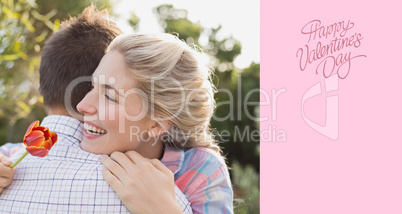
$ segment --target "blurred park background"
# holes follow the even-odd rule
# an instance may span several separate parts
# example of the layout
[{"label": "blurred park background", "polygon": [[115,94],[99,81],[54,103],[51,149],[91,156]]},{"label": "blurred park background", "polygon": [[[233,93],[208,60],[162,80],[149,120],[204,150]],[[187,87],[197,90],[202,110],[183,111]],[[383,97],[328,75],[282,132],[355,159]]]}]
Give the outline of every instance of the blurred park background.
[{"label": "blurred park background", "polygon": [[[214,27],[204,26],[198,21],[192,21],[188,18],[189,14],[185,8],[176,7],[173,0],[170,4],[163,4],[149,9],[159,24],[161,32],[173,33],[183,40],[190,44],[195,44],[212,57],[212,62],[215,69],[215,76],[213,80],[219,91],[215,96],[218,107],[215,113],[215,118],[212,122],[212,126],[227,158],[235,195],[235,213],[259,213],[259,173],[260,169],[259,122],[254,119],[259,117],[259,79],[260,65],[258,59],[241,68],[235,64],[235,60],[242,52],[242,43],[232,35],[225,35],[221,33],[223,25],[218,25]],[[75,16],[92,3],[87,0],[72,0],[68,1],[56,0],[0,0],[0,145],[9,142],[21,142],[26,129],[32,121],[41,119],[47,115],[38,91],[39,86],[38,67],[39,69],[41,48],[52,33],[58,30],[60,22],[70,16]],[[141,28],[144,19],[138,13],[130,12],[129,16],[122,25],[130,26],[130,31],[143,32]],[[114,19],[121,19],[118,12],[114,11],[114,6],[119,3],[106,0],[99,0],[94,3],[100,8],[107,8]],[[229,1],[227,7],[222,9],[221,17],[230,12],[231,5]],[[248,23],[235,23],[240,28]],[[208,11],[204,11],[205,16],[209,16]],[[244,105],[245,101],[249,103],[255,105]],[[237,14],[242,17],[248,14]],[[215,21],[219,23],[219,15]],[[122,28],[126,33],[127,29]]]}]

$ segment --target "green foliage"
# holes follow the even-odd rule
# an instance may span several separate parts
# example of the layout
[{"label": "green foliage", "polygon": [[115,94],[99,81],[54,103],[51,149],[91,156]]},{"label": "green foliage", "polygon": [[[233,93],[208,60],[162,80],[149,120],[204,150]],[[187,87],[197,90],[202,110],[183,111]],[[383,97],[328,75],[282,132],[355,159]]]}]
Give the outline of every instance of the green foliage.
[{"label": "green foliage", "polygon": [[130,17],[128,21],[129,25],[133,28],[134,31],[137,31],[138,30],[137,26],[140,20],[138,16],[135,13],[131,12],[130,15]]},{"label": "green foliage", "polygon": [[111,11],[112,7],[109,1],[110,0],[50,0],[52,1],[46,0],[36,0],[37,5],[38,3],[38,10],[44,13],[49,13],[49,11],[57,11],[56,15],[55,13],[55,18],[62,20],[67,19],[71,16],[76,16],[80,14],[84,8],[92,4],[96,5],[98,9],[103,9],[105,8],[109,10],[107,11]]},{"label": "green foliage", "polygon": [[[85,7],[90,5],[93,1],[87,0],[82,1],[74,0],[66,1],[56,0],[52,1],[44,0],[0,0],[0,72],[0,145],[5,142],[9,141],[16,142],[21,141],[20,137],[24,134],[20,129],[14,128],[17,126],[27,127],[32,121],[28,120],[27,117],[32,117],[39,120],[43,114],[38,114],[31,109],[38,108],[43,108],[38,90],[39,86],[39,81],[38,70],[40,62],[40,54],[41,48],[52,33],[59,29],[60,21],[79,14]],[[111,8],[108,0],[100,0],[94,2],[99,8]],[[43,109],[37,112],[43,112]]]},{"label": "green foliage", "polygon": [[[1,0],[0,27],[1,28],[0,39],[0,71],[1,69],[0,78],[0,117],[7,117],[7,121],[10,126],[14,125],[17,119],[25,117],[30,113],[30,106],[34,104],[38,101],[37,85],[38,76],[35,72],[39,65],[40,60],[39,57],[40,45],[42,45],[44,40],[53,30],[57,30],[59,21],[57,19],[53,22],[48,20],[55,15],[55,11],[51,11],[50,13],[43,15],[37,10],[37,6],[34,1],[25,1]],[[42,30],[38,30],[41,26]]]},{"label": "green foliage", "polygon": [[[237,56],[241,53],[241,45],[239,41],[235,40],[232,36],[228,38],[225,38],[221,40],[218,40],[217,37],[218,34],[221,29],[221,26],[220,26],[216,28],[212,28],[210,33],[209,36],[209,45],[206,47],[209,53],[213,55],[222,63],[228,63],[232,64],[236,57]],[[219,67],[217,68],[221,71],[223,71],[226,69],[219,69]]]},{"label": "green foliage", "polygon": [[236,196],[234,200],[235,201],[234,205],[234,209],[235,213],[239,214],[254,213],[259,213],[259,201],[260,197],[259,184],[259,175],[255,171],[253,167],[249,165],[242,167],[236,160],[232,165],[232,177],[231,177],[234,189],[234,192]]},{"label": "green foliage", "polygon": [[187,19],[187,11],[183,9],[177,9],[170,5],[161,5],[154,10],[161,25],[165,30],[166,33],[178,34],[179,38],[185,41],[190,44],[194,43],[198,45],[198,41],[202,32],[202,28],[200,24],[194,23]]},{"label": "green foliage", "polygon": [[[211,124],[222,137],[218,138],[221,142],[230,164],[237,160],[243,165],[250,164],[255,167],[255,170],[259,171],[259,151],[255,148],[259,146],[259,131],[258,122],[254,119],[258,117],[259,91],[259,64],[253,63],[249,67],[240,72],[232,70],[223,72],[216,72],[217,78],[215,82],[218,86],[218,92],[215,96],[217,104],[216,112]],[[243,105],[246,101],[249,105]]]}]

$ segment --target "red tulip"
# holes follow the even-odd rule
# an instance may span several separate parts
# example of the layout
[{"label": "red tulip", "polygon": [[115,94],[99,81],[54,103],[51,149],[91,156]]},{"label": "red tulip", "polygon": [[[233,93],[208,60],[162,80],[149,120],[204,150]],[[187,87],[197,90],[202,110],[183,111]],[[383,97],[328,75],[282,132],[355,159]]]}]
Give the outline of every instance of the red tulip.
[{"label": "red tulip", "polygon": [[50,132],[48,128],[41,126],[39,126],[39,121],[35,121],[30,125],[23,138],[23,143],[27,146],[26,148],[27,152],[24,153],[15,163],[10,166],[10,168],[12,168],[16,165],[29,153],[34,156],[41,157],[45,157],[49,152],[53,145],[57,142],[58,138],[56,133],[54,132]]},{"label": "red tulip", "polygon": [[45,157],[54,144],[57,142],[57,134],[53,132],[50,132],[48,128],[41,126],[39,126],[39,121],[34,121],[29,127],[23,139],[23,143],[27,146],[26,149],[31,155],[41,157]]}]

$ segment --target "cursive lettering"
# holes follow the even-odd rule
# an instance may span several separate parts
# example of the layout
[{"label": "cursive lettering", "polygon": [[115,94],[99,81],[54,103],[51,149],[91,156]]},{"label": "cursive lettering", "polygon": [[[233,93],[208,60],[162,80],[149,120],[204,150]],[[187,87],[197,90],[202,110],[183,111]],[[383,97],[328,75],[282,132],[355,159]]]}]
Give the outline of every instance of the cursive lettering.
[{"label": "cursive lettering", "polygon": [[318,36],[319,39],[324,37],[327,39],[329,35],[333,34],[332,35],[333,37],[337,37],[337,33],[341,37],[345,36],[348,30],[354,27],[354,23],[349,20],[348,19],[347,24],[345,21],[339,22],[326,26],[321,26],[321,21],[319,20],[313,20],[309,22],[301,29],[301,33],[309,35],[309,38],[307,42],[311,42],[311,39],[315,40]]},{"label": "cursive lettering", "polygon": [[[327,26],[323,26],[320,20],[312,20],[302,27],[301,32],[303,34],[309,35],[307,43],[302,47],[299,48],[296,53],[296,57],[299,58],[299,67],[301,71],[306,70],[310,64],[318,62],[316,69],[316,74],[322,73],[322,75],[326,78],[330,77],[335,71],[340,79],[345,79],[350,73],[352,59],[354,59],[367,56],[362,54],[355,56],[353,56],[351,48],[356,49],[361,46],[363,38],[362,34],[357,32],[350,34],[346,34],[356,25],[351,21],[341,21]],[[310,42],[315,40],[317,40],[314,44]]]},{"label": "cursive lettering", "polygon": [[[351,56],[351,52],[348,53],[340,54],[336,57],[332,56],[329,56],[323,59],[318,65],[316,69],[316,74],[321,73],[322,73],[325,78],[327,78],[331,76],[336,68],[337,68],[336,72],[339,78],[341,79],[345,79],[349,74],[351,66],[351,60],[360,57],[366,57],[366,55],[360,55],[352,57]],[[346,69],[343,65],[347,65]]]}]

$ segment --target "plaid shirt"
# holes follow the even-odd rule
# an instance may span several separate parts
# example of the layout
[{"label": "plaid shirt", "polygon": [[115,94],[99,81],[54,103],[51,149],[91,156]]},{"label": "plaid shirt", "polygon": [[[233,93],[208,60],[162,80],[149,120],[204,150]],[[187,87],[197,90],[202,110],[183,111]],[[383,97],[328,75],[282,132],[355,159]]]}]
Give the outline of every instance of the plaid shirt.
[{"label": "plaid shirt", "polygon": [[[18,165],[13,183],[0,194],[0,213],[129,213],[112,188],[107,184],[102,175],[102,170],[103,166],[99,160],[100,155],[96,155],[84,151],[78,146],[83,136],[83,126],[79,121],[70,117],[53,115],[47,117],[43,120],[42,125],[57,133],[59,138],[58,142],[55,144],[46,157],[40,158],[29,155]],[[184,213],[192,213],[191,209],[187,200],[181,191],[176,186],[176,198]],[[10,158],[14,163],[25,151],[25,149],[21,149]]]},{"label": "plaid shirt", "polygon": [[227,167],[222,157],[215,152],[209,149],[201,147],[196,147],[185,151],[170,147],[166,147],[165,150],[164,155],[161,161],[165,165],[174,173],[175,179],[175,183],[188,198],[194,213],[208,213],[212,214],[221,213],[233,213],[233,193]]},{"label": "plaid shirt", "polygon": [[10,157],[15,153],[21,149],[25,148],[25,145],[22,143],[7,143],[0,147],[0,155],[4,155],[8,157]]}]

